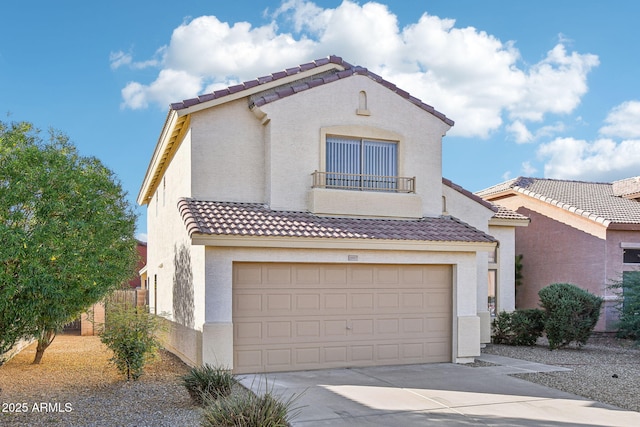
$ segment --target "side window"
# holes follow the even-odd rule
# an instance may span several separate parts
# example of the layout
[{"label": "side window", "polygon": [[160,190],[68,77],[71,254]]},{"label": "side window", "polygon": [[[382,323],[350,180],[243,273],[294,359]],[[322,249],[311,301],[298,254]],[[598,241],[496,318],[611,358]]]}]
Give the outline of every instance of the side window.
[{"label": "side window", "polygon": [[640,264],[640,249],[624,249],[623,252],[623,263],[628,264]]}]

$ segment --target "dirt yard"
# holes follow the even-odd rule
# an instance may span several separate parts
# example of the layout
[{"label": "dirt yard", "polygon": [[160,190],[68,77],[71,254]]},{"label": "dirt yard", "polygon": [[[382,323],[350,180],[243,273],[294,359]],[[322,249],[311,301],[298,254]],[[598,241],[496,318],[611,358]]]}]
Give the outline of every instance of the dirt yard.
[{"label": "dirt yard", "polygon": [[98,337],[88,336],[58,335],[46,351],[40,365],[31,365],[35,352],[35,343],[26,348],[11,360],[0,367],[0,426],[101,426],[198,426],[200,419],[200,410],[192,404],[186,390],[180,383],[180,377],[188,371],[188,366],[167,351],[161,351],[160,358],[147,367],[143,376],[137,382],[126,382],[110,362],[111,353],[100,341]]}]

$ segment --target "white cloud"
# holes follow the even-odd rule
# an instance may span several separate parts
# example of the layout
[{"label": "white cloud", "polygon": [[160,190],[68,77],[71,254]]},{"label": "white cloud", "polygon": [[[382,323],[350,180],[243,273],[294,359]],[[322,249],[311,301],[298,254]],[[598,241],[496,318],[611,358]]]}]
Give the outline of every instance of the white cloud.
[{"label": "white cloud", "polygon": [[611,181],[637,175],[637,171],[640,170],[640,140],[625,140],[619,143],[609,139],[599,139],[592,142],[571,138],[557,138],[551,142],[541,145],[538,151],[539,157],[546,161],[544,172],[545,177],[551,178],[596,181]]},{"label": "white cloud", "polygon": [[[159,60],[154,58],[148,60],[139,62],[133,61],[133,55],[130,53],[126,53],[122,51],[115,52],[111,52],[109,57],[111,69],[115,70],[123,66],[127,66],[130,68],[138,70],[156,66],[159,64]],[[162,49],[161,50],[156,53],[161,53]]]},{"label": "white cloud", "polygon": [[581,98],[588,90],[586,80],[588,72],[594,67],[600,64],[597,56],[589,54],[582,55],[575,52],[568,54],[564,45],[558,44],[552,50],[548,52],[546,58],[532,67],[527,76],[527,84],[523,86],[522,99],[518,102],[508,107],[511,117],[532,121],[541,121],[546,113],[565,114],[571,112],[579,105]]},{"label": "white cloud", "polygon": [[[350,63],[365,66],[426,102],[457,122],[449,135],[487,137],[502,126],[505,120],[514,121],[510,129],[526,140],[525,122],[540,121],[547,114],[567,114],[576,107],[587,90],[586,78],[590,70],[598,64],[597,56],[568,51],[562,42],[549,51],[542,61],[529,67],[522,66],[519,52],[513,42],[500,40],[494,36],[473,27],[457,28],[454,20],[441,18],[425,13],[416,21],[400,29],[397,17],[387,6],[372,1],[362,4],[346,0],[335,8],[322,8],[311,1],[287,0],[271,15],[267,24],[255,27],[246,22],[226,23],[213,16],[203,16],[184,23],[174,30],[170,42],[158,50],[160,71],[157,80],[149,84],[131,81],[123,91],[124,105],[130,108],[146,108],[151,104],[174,102],[201,94],[204,89],[250,79],[332,54],[340,55]],[[172,79],[172,87],[162,83],[168,72],[183,76],[184,80]],[[114,57],[113,64],[135,63],[123,53],[118,63]],[[280,32],[278,23],[290,25],[294,33]],[[153,64],[154,58],[136,64]]]},{"label": "white cloud", "polygon": [[529,161],[526,161],[522,163],[522,172],[524,176],[533,176],[537,173],[537,169],[533,166],[531,164]]},{"label": "white cloud", "polygon": [[526,124],[520,120],[516,120],[506,126],[505,129],[513,138],[518,144],[530,143],[539,140],[544,137],[548,138],[559,133],[564,131],[567,127],[561,122],[557,122],[553,124],[542,126],[534,131],[534,132],[530,131]]},{"label": "white cloud", "polygon": [[640,101],[627,101],[614,108],[609,114],[605,120],[607,124],[600,129],[600,134],[611,137],[630,138],[640,138]]},{"label": "white cloud", "polygon": [[135,82],[130,82],[122,91],[122,95],[124,100],[122,107],[136,109],[147,108],[149,103],[153,103],[168,107],[170,103],[190,97],[199,91],[202,86],[201,79],[184,71],[178,71],[170,69],[163,69],[160,73],[157,79],[150,85],[145,85]]},{"label": "white cloud", "polygon": [[122,66],[131,64],[132,60],[132,56],[123,52],[124,51],[111,52],[109,58],[111,70],[116,70]]},{"label": "white cloud", "polygon": [[520,144],[531,142],[534,140],[534,135],[531,133],[523,122],[519,120],[517,120],[506,126],[507,132],[512,135],[517,143]]}]

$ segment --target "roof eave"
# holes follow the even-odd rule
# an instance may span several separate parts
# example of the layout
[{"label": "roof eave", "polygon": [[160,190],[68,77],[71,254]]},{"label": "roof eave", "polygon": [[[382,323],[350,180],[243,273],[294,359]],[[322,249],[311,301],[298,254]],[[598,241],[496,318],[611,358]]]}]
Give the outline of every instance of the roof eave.
[{"label": "roof eave", "polygon": [[179,116],[175,110],[169,110],[166,120],[160,135],[144,177],[137,199],[138,205],[144,205],[149,203],[157,187],[159,178],[164,173],[164,169],[177,149],[189,123],[189,116]]},{"label": "roof eave", "polygon": [[640,231],[640,224],[638,223],[613,223],[613,222],[608,225],[607,229],[609,230],[630,231]]},{"label": "roof eave", "polygon": [[437,241],[401,240],[377,239],[333,238],[301,237],[265,236],[246,236],[216,235],[197,233],[191,235],[192,244],[197,245],[223,247],[244,247],[277,248],[336,249],[398,250],[441,252],[492,252],[496,246],[497,242]]},{"label": "roof eave", "polygon": [[519,219],[513,218],[492,218],[488,221],[490,226],[501,226],[522,227],[527,227],[530,223],[530,218],[523,218]]}]

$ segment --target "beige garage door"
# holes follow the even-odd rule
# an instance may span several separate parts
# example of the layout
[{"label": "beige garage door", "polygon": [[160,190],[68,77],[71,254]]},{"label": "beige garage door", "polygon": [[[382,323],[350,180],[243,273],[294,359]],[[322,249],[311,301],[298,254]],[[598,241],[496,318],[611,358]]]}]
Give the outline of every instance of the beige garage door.
[{"label": "beige garage door", "polygon": [[451,266],[442,265],[382,265],[234,263],[233,280],[234,372],[239,373],[267,372],[342,367],[441,362],[451,362],[452,284]]}]

